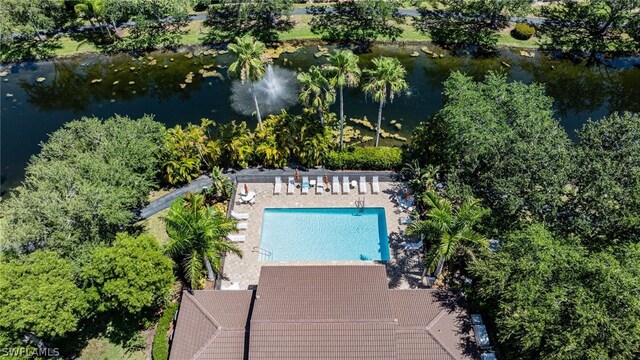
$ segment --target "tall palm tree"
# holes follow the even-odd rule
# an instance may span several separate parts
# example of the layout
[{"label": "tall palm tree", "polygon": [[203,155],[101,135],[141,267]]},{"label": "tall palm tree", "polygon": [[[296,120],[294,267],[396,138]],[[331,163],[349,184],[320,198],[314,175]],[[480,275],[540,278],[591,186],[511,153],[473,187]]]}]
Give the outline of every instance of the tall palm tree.
[{"label": "tall palm tree", "polygon": [[105,27],[110,37],[113,37],[109,28],[109,26],[102,26],[106,15],[107,10],[105,5],[104,0],[79,0],[74,6],[74,11],[80,16],[86,19],[90,22],[91,26],[95,28],[93,20],[95,18],[99,22],[100,30],[104,32]]},{"label": "tall palm tree", "polygon": [[228,45],[229,50],[235,54],[237,58],[229,67],[229,73],[234,74],[239,78],[242,83],[249,81],[251,85],[251,90],[256,110],[256,114],[260,128],[262,128],[262,120],[258,102],[254,87],[254,83],[262,79],[266,71],[264,53],[266,49],[265,44],[248,35],[241,37],[236,37],[235,42]]},{"label": "tall palm tree", "polygon": [[364,91],[372,96],[375,100],[379,102],[378,120],[376,134],[375,146],[378,146],[381,128],[382,114],[383,107],[387,101],[393,102],[395,96],[408,88],[408,85],[405,79],[406,75],[406,70],[397,58],[381,57],[373,59],[373,69],[364,69],[367,80],[363,88]]},{"label": "tall palm tree", "polygon": [[413,222],[407,229],[407,236],[421,235],[427,238],[435,236],[433,243],[425,256],[425,270],[433,273],[436,278],[441,274],[445,261],[449,260],[462,251],[473,257],[473,248],[487,248],[489,244],[487,239],[473,229],[485,214],[487,210],[479,205],[479,200],[472,198],[467,199],[462,205],[456,208],[446,199],[439,198],[435,192],[429,191],[424,196],[422,200],[430,209],[427,214],[426,219]]},{"label": "tall palm tree", "polygon": [[329,106],[335,102],[335,91],[330,82],[325,75],[322,68],[315,66],[311,66],[308,71],[300,73],[297,77],[301,85],[300,96],[300,101],[306,106],[310,107],[318,113],[322,125],[324,125],[324,112]]},{"label": "tall palm tree", "polygon": [[169,213],[164,219],[168,234],[171,240],[165,247],[166,254],[182,262],[186,278],[194,289],[199,288],[199,284],[204,274],[211,281],[215,280],[215,274],[220,272],[222,255],[230,252],[242,257],[242,251],[233,243],[225,239],[228,234],[236,229],[236,224],[235,220],[228,218],[221,211],[209,206],[205,205],[205,197],[201,194],[187,194],[184,198],[180,198],[173,202],[169,209]]},{"label": "tall palm tree", "polygon": [[331,81],[333,86],[339,88],[340,114],[340,149],[343,150],[344,116],[344,104],[343,87],[356,87],[360,81],[361,71],[358,65],[359,59],[351,50],[336,50],[333,55],[328,58],[329,64],[327,67],[327,71],[331,74]]}]

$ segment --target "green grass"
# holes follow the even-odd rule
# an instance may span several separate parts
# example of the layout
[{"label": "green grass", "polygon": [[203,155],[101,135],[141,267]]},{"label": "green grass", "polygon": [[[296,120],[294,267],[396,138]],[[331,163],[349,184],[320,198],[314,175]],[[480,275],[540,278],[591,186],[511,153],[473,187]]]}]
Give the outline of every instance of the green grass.
[{"label": "green grass", "polygon": [[107,339],[103,338],[97,338],[89,341],[88,345],[83,350],[77,360],[146,360],[146,355],[144,350],[129,350],[119,345],[112,343]]},{"label": "green grass", "polygon": [[170,240],[169,236],[168,236],[164,222],[162,218],[166,216],[168,212],[168,208],[153,215],[146,220],[143,221],[139,224],[145,227],[146,232],[152,236],[157,240],[161,247],[167,244]]}]

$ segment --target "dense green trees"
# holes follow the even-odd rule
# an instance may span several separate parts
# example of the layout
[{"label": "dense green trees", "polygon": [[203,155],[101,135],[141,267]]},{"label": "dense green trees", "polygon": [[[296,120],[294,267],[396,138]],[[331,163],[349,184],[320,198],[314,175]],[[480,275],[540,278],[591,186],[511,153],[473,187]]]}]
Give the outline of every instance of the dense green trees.
[{"label": "dense green trees", "polygon": [[541,8],[541,16],[545,19],[539,30],[544,39],[543,46],[550,49],[556,49],[566,52],[580,54],[584,52],[588,53],[593,61],[598,52],[603,52],[621,50],[640,49],[640,44],[627,36],[625,33],[627,25],[633,18],[639,16],[633,10],[640,8],[640,0],[590,0],[586,1],[564,0],[553,6],[546,6]]},{"label": "dense green trees", "polygon": [[290,17],[293,3],[291,0],[251,1],[223,0],[218,4],[214,4],[209,7],[205,25],[212,28],[205,38],[206,43],[218,43],[231,42],[237,37],[249,35],[265,43],[272,43],[278,40],[278,33],[291,30],[294,24]]},{"label": "dense green trees", "polygon": [[147,234],[136,237],[121,232],[116,237],[112,245],[107,247],[99,247],[91,252],[90,259],[83,269],[81,276],[90,299],[94,304],[95,312],[114,312],[119,314],[128,313],[131,317],[147,309],[156,309],[165,304],[171,287],[173,283],[172,263],[162,252],[156,240]]},{"label": "dense green trees", "polygon": [[583,236],[586,245],[598,248],[605,248],[613,244],[621,244],[638,241],[640,234],[640,155],[640,114],[625,113],[620,115],[614,114],[601,120],[587,123],[579,132],[579,141],[576,151],[577,170],[574,183],[576,188],[576,194],[569,206],[572,213],[570,224],[572,229]]},{"label": "dense green trees", "polygon": [[495,321],[498,336],[505,358],[532,359],[546,358],[569,359],[635,359],[640,353],[640,329],[636,326],[640,321],[640,298],[638,294],[640,287],[640,247],[636,244],[624,248],[617,254],[606,252],[590,254],[576,242],[557,238],[541,225],[534,225],[521,231],[517,231],[505,238],[500,251],[472,266],[472,272],[479,279],[478,296],[484,300]]},{"label": "dense green trees", "polygon": [[220,209],[206,205],[204,196],[200,194],[189,194],[183,198],[177,199],[171,206],[167,215],[164,220],[166,224],[168,234],[171,239],[170,243],[165,247],[165,252],[181,264],[184,275],[189,282],[192,289],[202,288],[204,276],[208,281],[214,281],[221,268],[221,257],[225,254],[230,252],[242,257],[242,252],[237,245],[224,238],[230,233],[236,231],[236,222],[225,215]]},{"label": "dense green trees", "polygon": [[51,249],[65,255],[81,252],[84,245],[96,244],[110,241],[122,227],[129,226],[135,218],[134,210],[140,208],[147,200],[149,191],[155,186],[164,127],[147,116],[135,121],[119,115],[103,121],[96,118],[86,118],[68,123],[61,129],[53,133],[50,138],[43,146],[40,154],[33,157],[27,169],[23,185],[15,190],[15,195],[5,203],[7,222],[7,244],[21,252],[29,252],[39,248]]},{"label": "dense green trees", "polygon": [[383,38],[395,40],[402,34],[403,30],[399,25],[404,24],[405,20],[399,11],[401,2],[396,0],[381,1],[373,0],[350,0],[338,2],[329,6],[309,6],[308,11],[313,17],[310,22],[311,31],[322,36],[325,40],[362,46],[368,46],[378,38]]},{"label": "dense green trees", "polygon": [[498,211],[505,219],[552,219],[562,204],[572,167],[570,141],[562,128],[553,117],[552,100],[546,96],[543,87],[539,85],[527,85],[517,82],[507,83],[504,76],[489,73],[484,82],[477,83],[467,76],[454,72],[445,83],[445,106],[431,119],[417,129],[411,147],[414,157],[422,163],[439,166],[448,181],[448,194],[455,198],[465,198],[469,193],[484,199],[491,208]]},{"label": "dense green trees", "polygon": [[372,96],[373,99],[379,103],[378,118],[376,133],[375,146],[379,146],[379,142],[382,120],[382,110],[387,101],[392,102],[396,96],[408,88],[408,84],[406,80],[406,70],[397,58],[384,57],[383,56],[373,59],[373,68],[363,70],[366,81],[362,88],[364,92]]},{"label": "dense green trees", "polygon": [[36,251],[29,255],[6,262],[0,262],[0,330],[7,339],[18,341],[28,333],[46,341],[60,337],[76,330],[79,322],[88,309],[87,297],[84,293],[76,284],[72,269],[72,264],[52,251]]},{"label": "dense green trees", "polygon": [[417,30],[430,35],[434,42],[456,49],[465,49],[471,45],[478,46],[481,51],[491,50],[498,40],[497,32],[505,28],[508,24],[508,16],[524,13],[529,7],[531,0],[440,0],[431,2],[431,6],[419,8],[420,17],[413,23]]}]

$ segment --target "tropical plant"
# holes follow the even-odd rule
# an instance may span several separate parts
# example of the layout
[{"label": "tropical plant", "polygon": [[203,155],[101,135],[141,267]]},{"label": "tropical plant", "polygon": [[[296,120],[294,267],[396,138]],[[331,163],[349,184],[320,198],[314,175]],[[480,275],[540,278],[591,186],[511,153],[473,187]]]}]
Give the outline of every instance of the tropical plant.
[{"label": "tropical plant", "polygon": [[286,111],[282,110],[281,114],[271,114],[265,121],[262,129],[257,129],[254,133],[255,156],[260,164],[267,167],[280,168],[286,166],[293,151],[295,145],[289,136],[289,132],[293,129],[286,125],[291,117]]},{"label": "tropical plant", "polygon": [[208,281],[215,281],[215,276],[221,269],[221,257],[227,253],[233,253],[242,257],[242,252],[236,244],[225,239],[228,234],[236,230],[236,221],[228,217],[220,210],[205,204],[205,197],[201,194],[187,194],[186,196],[173,202],[167,215],[164,219],[168,234],[171,240],[165,247],[165,253],[173,258],[182,265],[185,277],[193,289],[199,289],[204,275]]},{"label": "tropical plant", "polygon": [[373,59],[373,69],[364,69],[364,73],[367,79],[362,89],[379,102],[378,119],[376,133],[375,146],[379,146],[379,142],[382,120],[382,110],[387,101],[392,102],[396,96],[409,87],[405,79],[406,75],[406,70],[397,58],[384,57],[382,56],[377,58]]},{"label": "tropical plant", "polygon": [[332,86],[337,87],[339,91],[340,113],[339,111],[340,123],[340,150],[342,150],[344,146],[344,98],[343,91],[344,87],[356,87],[360,81],[361,71],[358,65],[359,59],[351,50],[337,50],[328,59],[329,63],[326,68],[331,77],[330,78]]},{"label": "tropical plant", "polygon": [[409,179],[408,186],[412,193],[421,195],[428,191],[435,191],[435,181],[439,171],[438,167],[433,165],[421,166],[419,160],[415,159],[403,166],[402,173]]},{"label": "tropical plant", "polygon": [[475,259],[474,251],[480,248],[487,248],[489,244],[487,239],[474,229],[483,217],[487,214],[487,210],[480,205],[480,200],[473,198],[468,198],[457,208],[449,200],[439,197],[434,191],[427,191],[421,200],[429,209],[424,219],[411,223],[407,229],[407,235],[411,236],[420,235],[431,242],[425,257],[425,271],[431,272],[437,279],[440,275],[445,262],[462,252],[469,255],[471,259]]},{"label": "tropical plant", "polygon": [[249,81],[251,85],[250,90],[252,94],[256,110],[256,116],[260,127],[262,128],[262,120],[256,93],[254,89],[254,83],[258,81],[264,76],[266,71],[264,53],[266,49],[263,43],[248,35],[241,37],[236,37],[235,42],[228,45],[229,50],[235,54],[236,60],[228,67],[228,72],[238,77],[242,83]]},{"label": "tropical plant", "polygon": [[219,131],[218,137],[221,147],[221,159],[223,159],[225,165],[229,167],[239,167],[244,168],[248,166],[253,152],[253,140],[252,135],[245,122],[242,122],[238,124],[234,121],[232,122],[218,127]]},{"label": "tropical plant", "polygon": [[103,26],[103,22],[105,22],[105,19],[107,8],[104,0],[78,0],[74,5],[74,10],[77,15],[85,19],[95,28],[95,24],[93,20],[96,19],[99,23],[99,28],[103,33],[106,28],[109,37],[113,37],[109,26]]},{"label": "tropical plant", "polygon": [[301,85],[299,97],[301,102],[306,106],[317,112],[317,113],[323,126],[325,123],[324,113],[335,101],[335,91],[322,68],[318,66],[311,66],[307,72],[302,72],[298,74],[297,78]]},{"label": "tropical plant", "polygon": [[212,169],[211,173],[211,177],[212,183],[211,187],[202,191],[208,203],[214,202],[212,203],[224,202],[230,199],[234,188],[233,184],[229,178],[223,174],[222,169],[216,166]]}]

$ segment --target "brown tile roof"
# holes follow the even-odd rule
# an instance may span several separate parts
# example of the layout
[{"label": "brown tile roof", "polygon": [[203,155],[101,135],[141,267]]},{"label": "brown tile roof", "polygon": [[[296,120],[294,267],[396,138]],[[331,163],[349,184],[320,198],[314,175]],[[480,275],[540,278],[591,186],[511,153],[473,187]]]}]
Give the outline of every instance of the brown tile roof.
[{"label": "brown tile roof", "polygon": [[[426,290],[389,290],[385,266],[263,266],[252,307],[250,291],[197,291],[192,295],[185,293],[180,311],[171,352],[171,359],[244,359],[255,360],[278,359],[454,359],[471,359],[474,354],[473,342],[463,297],[446,291]],[[245,353],[245,324],[250,319],[248,349]]]},{"label": "brown tile roof", "polygon": [[171,347],[170,359],[180,360],[195,359],[208,359],[212,360],[235,359],[241,360],[245,358],[246,326],[254,291],[195,291],[193,295],[184,291],[178,318]]},{"label": "brown tile roof", "polygon": [[297,322],[314,320],[321,321],[344,321],[353,320],[362,321],[373,320],[394,321],[387,295],[388,283],[384,266],[363,266],[264,266],[261,270],[258,288],[256,292],[255,310],[251,320],[252,323],[277,320],[281,322],[293,320]]}]

